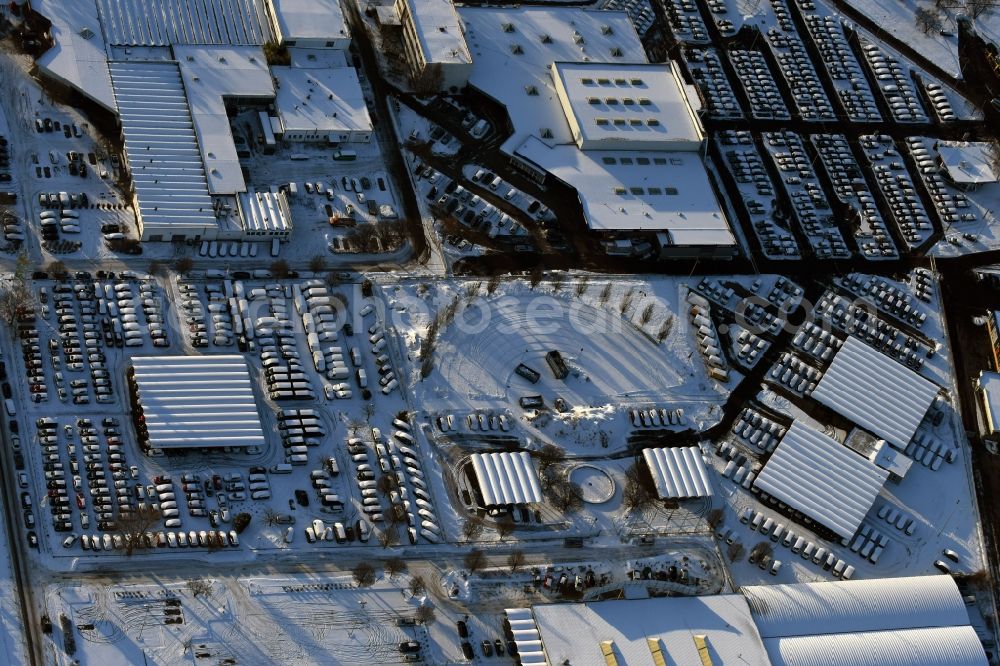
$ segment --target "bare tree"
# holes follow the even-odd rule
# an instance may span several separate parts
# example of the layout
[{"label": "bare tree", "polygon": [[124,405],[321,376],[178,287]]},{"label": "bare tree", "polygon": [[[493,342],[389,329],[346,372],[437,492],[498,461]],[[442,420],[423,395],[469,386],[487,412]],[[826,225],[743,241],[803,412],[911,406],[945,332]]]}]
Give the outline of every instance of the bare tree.
[{"label": "bare tree", "polygon": [[559,476],[551,479],[543,489],[544,494],[553,507],[567,514],[577,512],[583,507],[582,492],[579,486],[563,476]]},{"label": "bare tree", "polygon": [[941,19],[937,11],[923,7],[919,7],[915,12],[914,17],[916,27],[922,31],[926,35],[940,30],[942,26]]},{"label": "bare tree", "polygon": [[212,586],[211,581],[204,579],[193,579],[186,582],[186,587],[193,597],[205,596],[211,596],[212,590]]},{"label": "bare tree", "polygon": [[415,619],[421,624],[428,625],[433,624],[436,620],[436,615],[433,607],[426,605],[420,605],[415,612]]},{"label": "bare tree", "polygon": [[194,265],[193,259],[187,256],[178,257],[174,262],[174,268],[176,272],[183,275],[189,273],[192,269]]},{"label": "bare tree", "polygon": [[655,307],[654,303],[649,303],[643,310],[640,316],[640,323],[644,326],[649,323],[652,317]]},{"label": "bare tree", "polygon": [[483,551],[477,549],[473,549],[466,553],[463,559],[463,566],[471,573],[475,573],[484,567],[488,561]]},{"label": "bare tree", "polygon": [[50,261],[46,267],[46,271],[51,275],[56,275],[63,274],[67,272],[67,268],[64,262],[58,260]]},{"label": "bare tree", "polygon": [[415,575],[411,577],[409,584],[409,590],[413,596],[422,596],[426,591],[426,583],[424,579],[421,575]]},{"label": "bare tree", "polygon": [[729,544],[727,552],[730,561],[735,562],[741,558],[744,551],[744,547],[742,543],[738,542],[734,542],[731,544]]},{"label": "bare tree", "polygon": [[724,514],[721,508],[714,508],[706,515],[706,520],[709,526],[714,530],[723,521]]},{"label": "bare tree", "polygon": [[386,549],[399,544],[399,537],[397,529],[393,526],[378,532],[377,538],[380,545],[385,549]]},{"label": "bare tree", "polygon": [[265,510],[263,520],[265,526],[272,527],[277,525],[281,514],[269,505]]},{"label": "bare tree", "polygon": [[477,516],[471,516],[463,522],[462,530],[464,538],[469,541],[475,540],[481,536],[484,528],[484,522]]},{"label": "bare tree", "polygon": [[539,462],[539,471],[543,473],[551,466],[564,462],[566,458],[565,450],[555,444],[547,443],[541,447],[538,454]]},{"label": "bare tree", "polygon": [[773,548],[770,542],[766,541],[763,541],[756,544],[751,550],[749,558],[753,562],[758,562],[766,557],[770,557],[773,553]]},{"label": "bare tree", "polygon": [[524,551],[517,549],[508,554],[507,563],[510,569],[511,573],[516,573],[526,562],[526,557]]},{"label": "bare tree", "polygon": [[498,288],[503,278],[499,275],[493,275],[487,283],[486,289],[488,295],[493,295]]},{"label": "bare tree", "polygon": [[144,539],[145,533],[158,523],[161,517],[160,511],[148,505],[143,504],[136,508],[119,512],[115,522],[117,527],[117,532],[121,535],[125,545],[125,554],[130,557],[136,548],[144,547]]},{"label": "bare tree", "polygon": [[390,578],[398,574],[406,572],[408,568],[406,561],[399,557],[393,557],[386,560],[385,565],[385,570]]},{"label": "bare tree", "polygon": [[971,18],[976,19],[996,8],[996,0],[966,0],[965,5],[965,10]]},{"label": "bare tree", "polygon": [[495,528],[500,539],[502,540],[512,533],[515,528],[515,524],[510,514],[502,514],[495,522]]},{"label": "bare tree", "polygon": [[376,482],[376,489],[384,495],[388,497],[390,493],[398,489],[399,486],[397,478],[393,475],[393,476],[382,474]]},{"label": "bare tree", "polygon": [[37,303],[34,292],[27,282],[27,274],[31,263],[24,251],[18,255],[13,276],[10,282],[0,288],[0,316],[9,327],[13,327],[20,318],[36,311]]},{"label": "bare tree", "polygon": [[529,274],[529,282],[531,289],[536,288],[540,283],[542,279],[543,273],[541,265],[539,264],[532,268]]},{"label": "bare tree", "polygon": [[282,259],[277,259],[271,263],[269,269],[273,277],[278,278],[283,278],[287,277],[290,269],[288,262]]},{"label": "bare tree", "polygon": [[656,338],[658,343],[662,343],[669,335],[672,329],[673,323],[673,318],[669,313],[661,325],[657,333]]},{"label": "bare tree", "polygon": [[411,79],[411,86],[415,95],[429,95],[442,92],[444,81],[444,71],[440,63],[433,63],[424,66],[422,70],[414,73]]},{"label": "bare tree", "polygon": [[585,276],[581,276],[577,282],[574,289],[575,293],[577,297],[582,297],[588,288],[588,278]]},{"label": "bare tree", "polygon": [[601,304],[604,305],[607,303],[610,297],[612,289],[612,284],[609,282],[605,284],[600,293],[600,297],[599,299]]},{"label": "bare tree", "polygon": [[632,511],[644,509],[653,504],[655,498],[644,480],[641,469],[637,463],[633,463],[626,471],[625,476],[625,483],[623,489],[623,505],[627,510]]},{"label": "bare tree", "polygon": [[371,587],[376,581],[376,573],[374,567],[367,560],[359,563],[352,569],[352,574],[356,584],[360,587]]},{"label": "bare tree", "polygon": [[634,289],[630,289],[623,297],[619,305],[620,314],[624,315],[630,308],[632,304],[634,297]]},{"label": "bare tree", "polygon": [[162,276],[165,272],[166,267],[161,261],[154,259],[149,262],[147,270],[150,275],[157,276]]},{"label": "bare tree", "polygon": [[327,263],[326,258],[322,255],[313,255],[309,261],[309,270],[315,273],[323,272],[327,267]]},{"label": "bare tree", "polygon": [[558,293],[561,289],[563,280],[563,276],[561,272],[555,272],[550,275],[549,280],[552,287],[554,293]]}]

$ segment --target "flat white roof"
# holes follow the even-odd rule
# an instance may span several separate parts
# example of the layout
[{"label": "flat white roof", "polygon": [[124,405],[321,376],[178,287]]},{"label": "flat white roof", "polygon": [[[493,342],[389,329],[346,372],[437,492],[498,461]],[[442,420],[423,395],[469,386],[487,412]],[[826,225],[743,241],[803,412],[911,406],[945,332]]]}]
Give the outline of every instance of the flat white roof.
[{"label": "flat white roof", "polygon": [[78,0],[68,3],[63,0],[32,0],[32,7],[52,22],[51,35],[56,44],[37,59],[38,66],[49,75],[78,90],[110,111],[117,109],[108,67],[106,47],[95,0]]},{"label": "flat white roof", "polygon": [[204,44],[262,45],[272,38],[263,0],[156,0],[154,4],[147,0],[97,0],[106,40],[112,45],[161,46],[180,44]]},{"label": "flat white roof", "polygon": [[223,98],[255,98],[269,101],[276,94],[262,49],[254,46],[177,46],[173,49],[180,69],[206,172],[209,190],[211,194],[230,195],[245,191],[246,187]]},{"label": "flat white roof", "polygon": [[704,461],[699,447],[648,448],[643,451],[643,456],[652,476],[659,498],[687,498],[711,496],[713,492]]},{"label": "flat white roof", "polygon": [[130,360],[148,434],[149,446],[156,448],[187,448],[264,445],[265,439],[246,361],[241,355],[206,355],[202,356],[174,356],[134,357]]},{"label": "flat white roof", "polygon": [[697,153],[644,151],[580,151],[575,144],[551,147],[535,137],[531,137],[516,150],[518,154],[578,191],[588,227],[600,231],[648,230],[668,232],[672,243],[679,246],[734,246],[736,241],[711,185],[701,156]]},{"label": "flat white roof", "polygon": [[504,143],[503,151],[511,153],[531,135],[538,136],[548,145],[573,143],[572,134],[553,82],[551,67],[553,63],[589,62],[618,64],[647,62],[642,44],[627,14],[619,11],[542,7],[461,7],[459,13],[466,27],[466,35],[474,62],[469,83],[506,107],[513,126],[513,135]]},{"label": "flat white roof", "polygon": [[336,132],[341,131],[371,131],[372,125],[356,71],[353,67],[320,68],[274,67],[271,71],[277,82],[277,94],[275,106],[285,132],[306,131]]},{"label": "flat white roof", "polygon": [[161,228],[167,233],[172,229],[213,228],[217,223],[195,132],[178,66],[171,62],[112,62],[110,67],[124,138],[129,167],[135,187],[137,203],[144,228]]},{"label": "flat white roof", "polygon": [[746,600],[739,594],[712,596],[659,598],[588,603],[534,605],[532,609],[548,664],[570,663],[574,666],[608,666],[601,645],[608,640],[619,665],[654,666],[653,648],[658,649],[666,664],[690,665],[702,663],[694,637],[705,636],[715,664],[768,664],[764,648],[753,622]]},{"label": "flat white roof", "polygon": [[247,192],[241,193],[238,198],[241,217],[244,230],[248,232],[259,232],[267,234],[277,234],[290,232],[292,227],[292,221],[285,195],[281,192],[256,192],[250,187]]},{"label": "flat white roof", "polygon": [[272,13],[284,40],[329,40],[350,38],[349,32],[339,0],[267,0],[271,7]]},{"label": "flat white roof", "polygon": [[812,394],[814,399],[901,449],[905,449],[939,391],[939,387],[930,381],[854,337],[848,337]]},{"label": "flat white roof", "polygon": [[992,161],[990,157],[991,144],[987,142],[953,142],[937,141],[936,149],[949,176],[954,182],[962,184],[983,184],[996,182],[1000,179],[1000,175],[994,170]]},{"label": "flat white roof", "polygon": [[429,63],[453,64],[471,63],[472,59],[466,41],[456,8],[451,0],[406,0],[424,59]]},{"label": "flat white roof", "polygon": [[888,477],[888,473],[847,447],[796,420],[786,433],[754,482],[755,487],[816,521],[844,539],[852,537],[867,514]]},{"label": "flat white roof", "polygon": [[638,150],[670,150],[675,146],[681,150],[697,150],[703,136],[672,63],[650,64],[611,64],[592,62],[556,62],[552,70],[566,115],[573,118],[580,134],[578,145],[586,149],[599,149],[604,145],[614,148],[628,148]]},{"label": "flat white roof", "polygon": [[475,472],[480,491],[487,506],[540,503],[543,499],[536,469],[526,451],[482,454],[472,454],[470,458]]}]

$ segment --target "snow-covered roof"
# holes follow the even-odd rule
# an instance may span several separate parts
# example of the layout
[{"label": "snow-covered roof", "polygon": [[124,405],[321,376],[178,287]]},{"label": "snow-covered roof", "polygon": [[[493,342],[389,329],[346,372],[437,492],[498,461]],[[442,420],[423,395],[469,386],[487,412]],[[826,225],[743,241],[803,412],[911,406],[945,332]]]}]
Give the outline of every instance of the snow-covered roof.
[{"label": "snow-covered roof", "polygon": [[241,193],[238,199],[243,228],[248,233],[271,235],[281,235],[290,233],[292,226],[292,221],[287,200],[283,192],[256,192],[250,187],[247,192]]},{"label": "snow-covered roof", "polygon": [[905,449],[940,389],[935,384],[854,337],[848,337],[812,394],[813,398],[871,432],[885,439],[898,448]]},{"label": "snow-covered roof", "polygon": [[131,361],[138,398],[147,430],[149,446],[156,448],[188,448],[264,445],[265,439],[246,361],[241,355],[204,355],[200,356],[175,356],[133,357]]},{"label": "snow-covered roof", "polygon": [[452,0],[404,0],[412,20],[415,33],[418,40],[425,62],[446,64],[461,63],[471,63],[472,59],[458,14]]},{"label": "snow-covered roof", "polygon": [[[619,664],[653,666],[658,663],[685,665],[702,664],[695,636],[703,636],[716,664],[767,664],[767,657],[745,599],[738,594],[692,597],[666,597],[636,600],[587,603],[534,605],[532,609],[549,664],[571,663],[575,666],[608,666],[601,646],[608,643]],[[657,650],[664,661],[656,662],[653,651]]]},{"label": "snow-covered roof", "polygon": [[648,448],[643,451],[643,456],[651,474],[660,498],[687,498],[711,496],[713,491],[699,447],[677,447],[675,448]]},{"label": "snow-covered roof", "polygon": [[674,150],[697,151],[704,137],[699,123],[688,101],[680,76],[672,62],[655,64],[639,63],[631,64],[584,62],[556,62],[551,71],[557,93],[578,146],[585,150],[627,149],[632,150]]},{"label": "snow-covered roof", "polygon": [[225,98],[272,100],[276,94],[262,49],[256,46],[177,46],[173,49],[180,69],[206,173],[210,193],[228,195],[245,191],[246,187],[225,105]]},{"label": "snow-covered roof", "polygon": [[982,645],[972,627],[960,591],[950,576],[935,576],[743,587],[741,591],[745,597],[772,664],[776,666],[851,666],[856,665],[984,666],[987,662]]},{"label": "snow-covered roof", "polygon": [[906,629],[845,634],[763,639],[772,666],[856,666],[860,664],[875,666],[987,666],[988,662],[981,643],[973,627],[967,625],[957,627]]},{"label": "snow-covered roof", "polygon": [[275,105],[285,133],[298,131],[315,132],[330,132],[372,131],[372,124],[355,67],[308,69],[293,67],[273,67],[271,71],[277,83],[277,94]]},{"label": "snow-covered roof", "polygon": [[541,503],[542,499],[541,490],[536,470],[527,452],[520,451],[483,454],[476,453],[471,456],[471,461],[485,505],[490,506],[500,505]]},{"label": "snow-covered roof", "polygon": [[765,638],[799,636],[829,633],[847,633],[908,628],[961,626],[969,623],[968,614],[955,581],[950,576],[933,575],[927,576],[756,586],[744,586],[740,591],[745,595],[761,636]]},{"label": "snow-covered roof", "polygon": [[542,7],[469,7],[461,7],[459,12],[466,29],[466,37],[473,55],[473,66],[469,83],[505,106],[511,118],[513,133],[503,145],[505,152],[511,153],[531,135],[538,136],[549,145],[574,143],[574,139],[556,92],[551,67],[554,62],[585,62],[617,64],[648,62],[642,44],[627,14],[619,11],[597,11],[578,8]]},{"label": "snow-covered roof", "polygon": [[937,141],[936,150],[940,156],[943,167],[947,170],[949,178],[957,184],[977,185],[996,182],[1000,179],[1000,175],[995,171],[991,157],[992,145],[988,142],[953,142]]},{"label": "snow-covered roof", "polygon": [[149,0],[97,0],[101,21],[107,42],[112,45],[161,46],[180,44],[205,44],[262,45],[272,38],[265,10],[264,0],[157,0],[152,8]]},{"label": "snow-covered roof", "polygon": [[518,649],[518,659],[522,666],[546,666],[547,662],[538,629],[531,608],[508,608],[505,612],[515,643]]},{"label": "snow-covered roof", "polygon": [[144,229],[159,228],[169,235],[171,229],[215,228],[217,223],[195,132],[178,66],[171,62],[111,62],[110,69],[123,132],[128,165],[135,188],[139,215]]},{"label": "snow-covered roof", "polygon": [[95,0],[78,0],[68,3],[63,0],[32,0],[32,8],[50,20],[52,25],[50,31],[54,46],[39,57],[37,63],[40,69],[52,77],[77,90],[112,112],[116,109],[114,94],[108,69],[106,47]]},{"label": "snow-covered roof", "polygon": [[581,151],[574,144],[551,147],[535,137],[531,137],[515,151],[521,156],[575,189],[579,196],[587,226],[598,231],[650,230],[667,232],[674,246],[731,246],[737,243],[716,197],[700,155],[694,152]]},{"label": "snow-covered roof", "polygon": [[339,0],[267,0],[283,41],[346,39],[350,35]]},{"label": "snow-covered roof", "polygon": [[754,482],[755,487],[808,516],[843,538],[850,538],[856,532],[888,477],[888,473],[840,443],[796,420],[786,433]]},{"label": "snow-covered roof", "polygon": [[902,452],[894,448],[884,440],[878,440],[875,444],[869,459],[879,467],[888,471],[900,478],[905,477],[913,463],[913,459],[907,456]]}]

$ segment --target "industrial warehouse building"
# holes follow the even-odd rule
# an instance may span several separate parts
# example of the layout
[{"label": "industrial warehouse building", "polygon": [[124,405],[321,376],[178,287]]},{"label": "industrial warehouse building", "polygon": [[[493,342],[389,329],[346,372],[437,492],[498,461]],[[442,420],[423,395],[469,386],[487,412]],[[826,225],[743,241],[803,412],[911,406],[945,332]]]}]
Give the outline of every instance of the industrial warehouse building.
[{"label": "industrial warehouse building", "polygon": [[985,666],[988,662],[984,648],[971,624],[961,595],[952,577],[942,575],[865,581],[849,581],[742,587],[738,594],[696,597],[681,597],[587,603],[537,605],[529,609],[507,609],[507,635],[530,654],[531,664],[572,664],[576,666],[662,666],[666,664],[750,664],[757,666]]},{"label": "industrial warehouse building", "polygon": [[849,540],[855,533],[868,512],[886,481],[889,473],[845,446],[797,420],[788,430],[754,482],[754,487],[832,531],[842,539]]},{"label": "industrial warehouse building", "polygon": [[885,355],[855,337],[848,337],[813,392],[811,397],[901,450],[905,449],[940,391],[940,387]]},{"label": "industrial warehouse building", "polygon": [[206,448],[262,446],[266,443],[247,363],[241,355],[207,355],[203,356],[175,356],[133,357],[127,373],[133,418],[143,449],[173,450]]}]

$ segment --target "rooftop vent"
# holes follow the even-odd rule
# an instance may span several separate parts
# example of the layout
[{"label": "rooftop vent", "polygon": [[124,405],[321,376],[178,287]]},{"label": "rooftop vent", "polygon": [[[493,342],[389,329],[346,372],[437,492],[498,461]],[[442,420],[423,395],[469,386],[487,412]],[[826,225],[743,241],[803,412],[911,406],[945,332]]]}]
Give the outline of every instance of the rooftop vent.
[{"label": "rooftop vent", "polygon": [[642,86],[645,84],[644,83],[643,79],[639,78],[631,78],[629,83],[633,86]]},{"label": "rooftop vent", "polygon": [[512,54],[523,54],[523,50],[521,46],[520,45],[516,43],[512,43],[510,46],[510,51],[511,49]]},{"label": "rooftop vent", "polygon": [[594,83],[593,79],[588,77],[583,77],[585,78],[581,78],[581,84],[584,85],[591,85]]},{"label": "rooftop vent", "polygon": [[553,42],[551,38],[548,34],[544,34],[540,36],[540,41],[544,44],[549,44]]},{"label": "rooftop vent", "polygon": [[608,35],[613,34],[613,30],[611,26],[609,25],[602,25],[601,28],[601,33],[604,35]]},{"label": "rooftop vent", "polygon": [[592,97],[588,97],[588,103],[595,105],[600,103],[600,99],[597,97],[590,96]]},{"label": "rooftop vent", "polygon": [[94,35],[93,31],[89,27],[84,27],[79,31],[79,35],[84,39],[87,40],[91,39]]},{"label": "rooftop vent", "polygon": [[658,119],[654,118],[648,118],[646,122],[648,126],[659,126],[660,123]]},{"label": "rooftop vent", "polygon": [[537,87],[533,85],[526,85],[525,90],[526,94],[530,96],[537,96],[538,92]]},{"label": "rooftop vent", "polygon": [[650,105],[652,101],[648,98],[641,97],[638,101],[639,105],[646,106]]},{"label": "rooftop vent", "polygon": [[540,134],[541,138],[550,139],[553,137],[552,131],[548,128],[541,128]]},{"label": "rooftop vent", "polygon": [[509,23],[503,23],[502,26],[503,32],[508,33],[510,33],[514,32],[514,26],[513,24],[508,22]]},{"label": "rooftop vent", "polygon": [[595,121],[596,125],[600,126],[604,126],[608,125],[608,119],[601,117],[599,117],[595,119]]},{"label": "rooftop vent", "polygon": [[625,187],[619,185],[614,187],[613,190],[616,195],[625,195],[627,191]]},{"label": "rooftop vent", "polygon": [[604,102],[608,105],[614,105],[618,104],[618,102],[617,98],[611,97],[606,97]]}]

